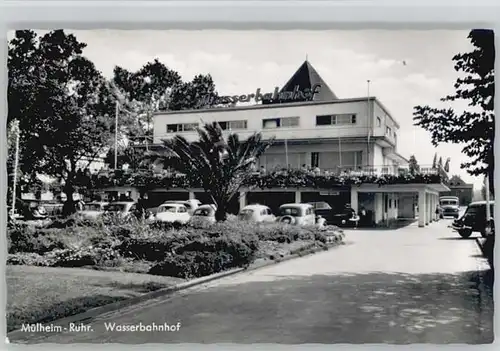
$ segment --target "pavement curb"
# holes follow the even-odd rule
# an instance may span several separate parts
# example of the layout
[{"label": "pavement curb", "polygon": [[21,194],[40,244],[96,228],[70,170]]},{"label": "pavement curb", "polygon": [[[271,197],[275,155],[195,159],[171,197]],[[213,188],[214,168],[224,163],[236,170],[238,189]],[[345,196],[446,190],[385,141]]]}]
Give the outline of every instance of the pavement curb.
[{"label": "pavement curb", "polygon": [[[169,295],[173,293],[197,286],[240,273],[253,271],[290,260],[314,254],[321,251],[327,251],[331,248],[337,247],[343,245],[343,241],[334,244],[330,243],[322,247],[315,247],[311,249],[307,249],[275,260],[271,260],[241,268],[237,268],[208,276],[194,279],[174,286],[162,289],[138,296],[97,307],[93,308],[81,313],[48,322],[53,325],[67,325],[71,323],[83,322],[102,314],[118,310],[122,308],[138,304],[147,300]],[[27,334],[20,329],[7,333],[7,340],[10,338],[14,339],[18,336]]]}]

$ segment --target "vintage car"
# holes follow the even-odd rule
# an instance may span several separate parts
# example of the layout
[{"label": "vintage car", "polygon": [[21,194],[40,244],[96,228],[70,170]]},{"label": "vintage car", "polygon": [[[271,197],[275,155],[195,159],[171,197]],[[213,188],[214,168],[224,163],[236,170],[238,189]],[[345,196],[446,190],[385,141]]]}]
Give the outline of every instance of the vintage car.
[{"label": "vintage car", "polygon": [[256,204],[252,204],[246,206],[241,209],[238,215],[239,220],[243,220],[250,221],[259,223],[264,222],[276,222],[276,217],[272,212],[270,208],[264,205]]},{"label": "vintage car", "polygon": [[[444,196],[439,198],[439,206],[441,209],[439,214],[441,219],[442,218],[447,217],[451,217],[458,218],[460,209],[459,206],[459,198],[454,196]],[[438,210],[439,212],[439,207]]]},{"label": "vintage car", "polygon": [[175,203],[164,203],[158,207],[154,220],[158,222],[169,223],[182,223],[182,224],[186,223],[190,220],[191,216],[188,212],[187,208],[183,204]]},{"label": "vintage car", "polygon": [[289,224],[298,225],[316,225],[316,217],[313,205],[309,204],[301,203],[290,203],[281,205],[279,209],[279,213],[278,222]]},{"label": "vintage car", "polygon": [[190,199],[188,200],[169,200],[164,202],[164,204],[181,204],[185,206],[188,211],[188,212],[191,216],[197,208],[201,205],[200,201],[196,199]]},{"label": "vintage car", "polygon": [[216,222],[215,214],[216,210],[216,206],[211,204],[205,204],[207,205],[202,205],[197,208],[196,209],[191,217],[189,221],[189,223],[193,225],[204,224],[212,224]]},{"label": "vintage car", "polygon": [[114,202],[110,203],[106,206],[105,207],[105,214],[109,214],[116,215],[122,218],[127,218],[132,217],[136,210],[137,210],[137,206],[136,202],[132,201],[117,201],[119,202]]},{"label": "vintage car", "polygon": [[95,219],[105,213],[106,207],[110,203],[104,202],[89,202],[91,203],[87,203],[83,206],[83,210],[79,211],[80,216],[87,219]]},{"label": "vintage car", "polygon": [[494,202],[490,201],[490,218],[486,219],[486,201],[477,201],[469,204],[462,217],[453,221],[451,228],[458,232],[461,237],[466,238],[470,237],[473,232],[479,232],[483,238],[495,234],[494,219]]},{"label": "vintage car", "polygon": [[333,208],[326,202],[311,202],[310,204],[314,206],[316,216],[320,216],[325,219],[325,223],[328,225],[345,226],[356,226],[360,219],[356,212],[352,208],[348,207],[343,207]]}]

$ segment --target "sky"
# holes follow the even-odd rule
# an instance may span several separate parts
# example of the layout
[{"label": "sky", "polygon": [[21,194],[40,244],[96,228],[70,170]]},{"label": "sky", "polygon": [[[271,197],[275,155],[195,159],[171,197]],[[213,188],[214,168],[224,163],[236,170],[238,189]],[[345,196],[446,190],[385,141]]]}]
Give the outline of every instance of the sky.
[{"label": "sky", "polygon": [[[105,76],[111,77],[115,65],[134,71],[156,58],[179,73],[184,80],[190,80],[197,74],[211,74],[220,95],[234,95],[254,92],[258,87],[265,91],[273,91],[276,86],[282,87],[307,57],[309,61],[339,98],[365,97],[367,93],[367,80],[370,80],[370,95],[375,96],[384,104],[400,125],[398,152],[408,158],[413,154],[421,165],[431,165],[436,152],[445,159],[451,157],[450,175],[458,174],[467,182],[474,183],[478,190],[482,185],[482,178],[471,177],[459,165],[468,159],[461,153],[463,145],[451,144],[442,144],[435,148],[430,141],[430,134],[423,129],[413,126],[412,114],[414,105],[444,106],[440,98],[454,92],[454,84],[457,74],[453,67],[452,57],[457,53],[469,51],[472,47],[467,38],[468,31],[460,30],[449,31],[443,30],[416,31],[392,30],[271,31],[267,30],[253,31],[207,30],[191,31],[81,30],[75,31],[67,30],[87,45],[83,52]],[[467,107],[462,103],[452,106],[462,110]]]}]

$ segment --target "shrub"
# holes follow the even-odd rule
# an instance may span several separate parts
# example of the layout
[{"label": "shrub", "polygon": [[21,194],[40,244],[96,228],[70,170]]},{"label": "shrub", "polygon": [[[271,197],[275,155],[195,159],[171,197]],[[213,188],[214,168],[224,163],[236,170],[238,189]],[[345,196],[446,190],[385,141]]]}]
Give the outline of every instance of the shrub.
[{"label": "shrub", "polygon": [[228,223],[218,223],[206,230],[202,230],[183,236],[172,236],[167,239],[169,242],[168,249],[170,249],[163,260],[151,268],[149,274],[164,275],[183,278],[198,277],[204,276],[220,272],[231,268],[248,266],[255,258],[259,245],[257,236],[252,233],[244,233],[236,231],[228,231]]},{"label": "shrub", "polygon": [[42,266],[52,266],[53,262],[49,260],[45,257],[41,255],[34,253],[27,253],[19,252],[21,253],[8,254],[7,263],[9,265],[19,265]]},{"label": "shrub", "polygon": [[233,266],[232,261],[233,259],[229,253],[221,252],[189,251],[179,255],[171,254],[162,262],[154,266],[149,270],[148,274],[176,277],[185,279],[205,276],[220,272]]},{"label": "shrub", "polygon": [[55,267],[78,267],[96,265],[103,265],[107,261],[115,260],[120,257],[119,253],[115,250],[111,248],[91,247],[81,248],[83,249],[73,249],[55,250],[45,255],[46,259],[53,264],[50,264]]},{"label": "shrub", "polygon": [[42,229],[25,226],[21,226],[8,230],[8,252],[12,254],[22,252],[43,254],[51,251],[55,249],[62,249],[66,247],[66,242],[62,230],[58,229]]}]

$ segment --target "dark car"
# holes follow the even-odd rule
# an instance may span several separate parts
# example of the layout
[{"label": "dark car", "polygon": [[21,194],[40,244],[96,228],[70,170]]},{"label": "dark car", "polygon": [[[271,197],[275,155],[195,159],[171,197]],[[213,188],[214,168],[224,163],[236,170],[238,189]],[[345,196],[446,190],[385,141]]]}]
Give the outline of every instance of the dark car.
[{"label": "dark car", "polygon": [[493,215],[494,217],[494,203],[490,201],[490,217],[487,221],[486,214],[486,201],[480,201],[469,204],[463,216],[458,219],[454,220],[451,227],[459,233],[461,237],[466,238],[470,237],[473,232],[477,232],[481,233],[481,236],[486,237],[495,233],[494,222]]},{"label": "dark car", "polygon": [[359,219],[356,213],[353,209],[348,207],[340,208],[332,208],[328,203],[324,202],[312,202],[308,204],[314,205],[315,211],[315,215],[323,217],[326,221],[326,225],[347,226],[352,226],[356,225]]}]

